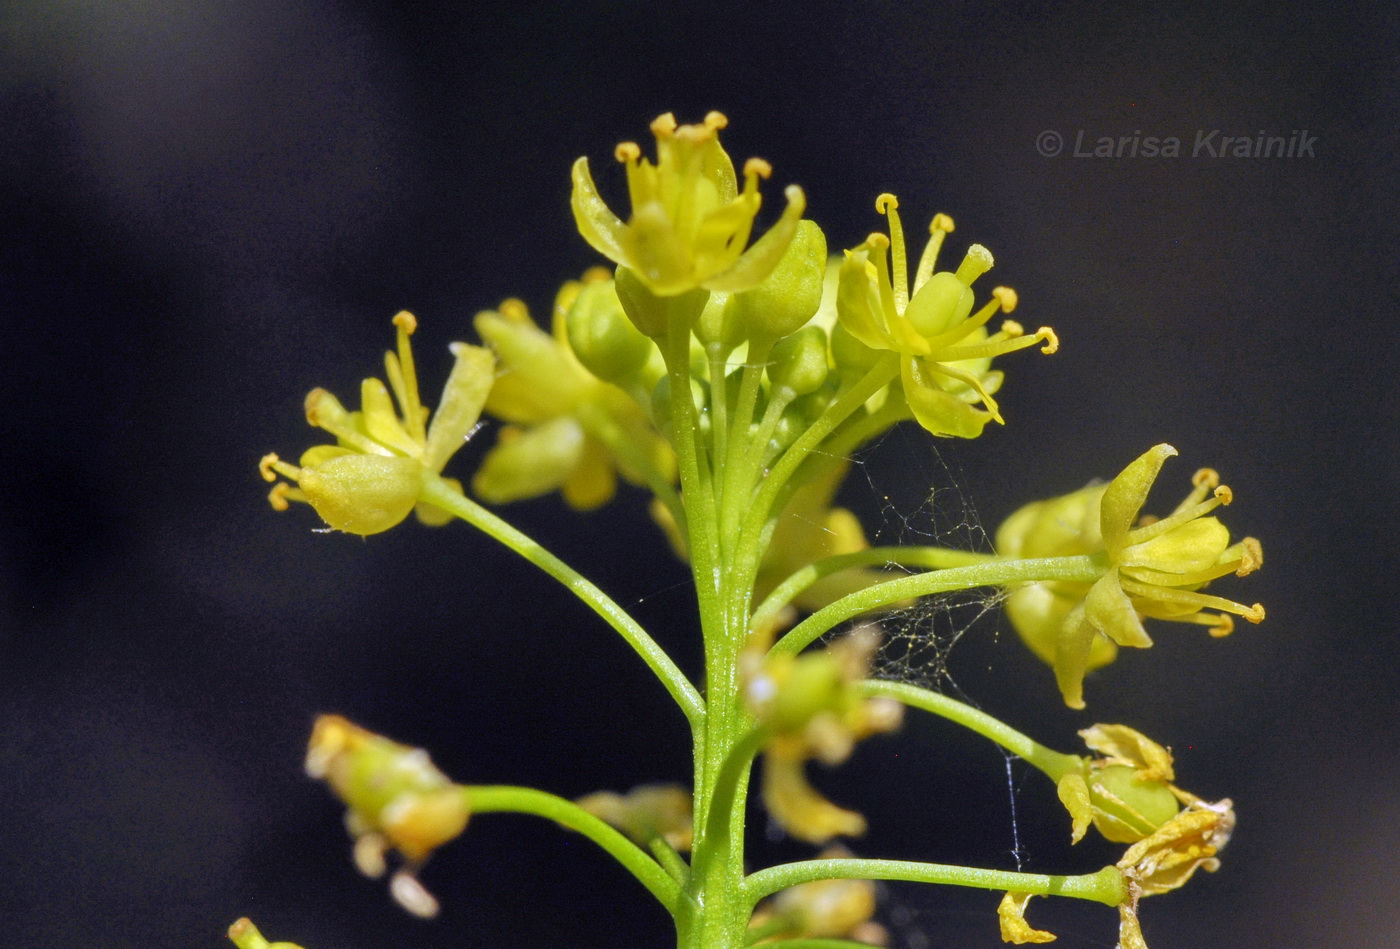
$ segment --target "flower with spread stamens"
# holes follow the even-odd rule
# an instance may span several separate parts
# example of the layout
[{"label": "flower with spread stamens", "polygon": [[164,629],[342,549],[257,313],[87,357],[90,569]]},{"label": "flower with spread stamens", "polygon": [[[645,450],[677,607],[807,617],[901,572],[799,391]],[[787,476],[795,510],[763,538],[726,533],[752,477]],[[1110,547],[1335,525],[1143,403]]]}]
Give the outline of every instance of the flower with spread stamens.
[{"label": "flower with spread stamens", "polygon": [[264,456],[259,468],[266,481],[276,482],[279,474],[296,483],[295,489],[285,482],[277,482],[268,497],[274,508],[286,511],[289,500],[308,502],[332,528],[366,536],[394,527],[417,507],[421,521],[438,526],[448,519],[438,510],[418,503],[425,473],[438,473],[474,430],[494,380],[494,357],[488,349],[457,343],[451,345],[456,360],[430,425],[428,408],[421,403],[415,365],[409,340],[418,322],[406,311],[394,316],[399,351],[384,354],[389,387],[375,377],[362,381],[360,412],[348,412],[331,392],[318,388],[308,394],[305,403],[307,421],[337,437],[337,445],[314,446],[302,455],[299,467],[282,461],[275,453]]},{"label": "flower with spread stamens", "polygon": [[1105,572],[1092,584],[1053,582],[1026,584],[1011,590],[1006,610],[1018,632],[1035,653],[1052,664],[1067,706],[1083,709],[1082,684],[1087,670],[1112,660],[1115,646],[1148,647],[1153,643],[1142,626],[1143,617],[1209,626],[1212,636],[1227,636],[1233,629],[1232,613],[1256,624],[1266,616],[1261,603],[1250,606],[1199,592],[1210,581],[1229,574],[1245,576],[1262,566],[1262,546],[1250,536],[1231,544],[1228,529],[1209,513],[1234,497],[1212,469],[1201,469],[1193,479],[1193,489],[1169,516],[1159,520],[1138,516],[1165,459],[1178,453],[1171,445],[1159,444],[1137,459],[1107,485],[1092,485],[1068,496],[1029,504],[1012,515],[997,532],[997,551],[1009,559],[1090,554],[1102,560]]},{"label": "flower with spread stamens", "polygon": [[974,314],[971,284],[994,264],[989,250],[974,243],[956,272],[933,270],[944,236],[954,228],[948,215],[937,214],[930,225],[931,236],[920,259],[911,288],[908,276],[905,241],[894,195],[881,194],[875,208],[889,218],[890,236],[874,232],[861,246],[847,252],[839,277],[837,311],[842,327],[868,349],[898,352],[904,395],[917,422],[932,434],[972,438],[979,435],[989,420],[1004,423],[992,394],[1001,386],[1002,373],[989,369],[994,357],[1043,342],[1042,352],[1053,353],[1059,340],[1048,326],[1026,335],[1020,325],[1008,319],[997,332],[989,335],[984,325],[999,312],[1011,312],[1018,302],[1015,292],[1003,286],[993,289],[993,299]]},{"label": "flower with spread stamens", "polygon": [[571,204],[579,232],[601,254],[635,274],[656,296],[675,296],[697,288],[729,292],[748,290],[763,280],[778,263],[795,234],[805,207],[805,195],[795,184],[786,188],[787,208],[770,231],[746,249],[761,202],[757,181],[771,175],[770,165],[754,157],[745,162],[743,191],[739,190],[733,162],[718,141],[718,133],[728,122],[720,112],[710,112],[701,124],[678,126],[672,113],[663,114],[650,125],[657,145],[657,162],[651,163],[633,141],[619,144],[615,156],[625,166],[632,213],[626,224],[602,201],[584,156],[574,163]]},{"label": "flower with spread stamens", "polygon": [[434,766],[425,750],[403,745],[362,728],[335,714],[318,717],[309,743],[305,767],[309,777],[325,780],[347,806],[346,827],[355,839],[354,854],[356,865],[366,877],[381,877],[386,870],[385,855],[391,848],[401,853],[407,864],[391,878],[391,894],[405,909],[424,918],[437,914],[437,902],[416,879],[416,872],[436,848],[462,834],[471,813],[463,790]]}]

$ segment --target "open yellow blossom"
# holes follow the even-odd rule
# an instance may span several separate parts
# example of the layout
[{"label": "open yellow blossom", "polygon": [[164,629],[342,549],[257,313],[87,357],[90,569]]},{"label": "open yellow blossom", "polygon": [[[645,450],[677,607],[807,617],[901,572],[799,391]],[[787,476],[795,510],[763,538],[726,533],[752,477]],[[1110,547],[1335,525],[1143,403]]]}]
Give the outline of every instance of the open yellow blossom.
[{"label": "open yellow blossom", "polygon": [[1232,500],[1232,493],[1209,468],[1196,472],[1192,490],[1170,515],[1161,519],[1139,518],[1140,511],[1165,459],[1178,453],[1171,445],[1159,444],[1137,459],[1107,485],[1092,485],[1070,495],[1027,505],[1012,515],[997,532],[997,549],[1004,556],[1014,558],[1089,554],[1103,559],[1104,573],[1092,585],[1063,582],[1031,583],[1012,590],[1006,610],[1016,629],[1035,653],[1052,664],[1067,706],[1083,709],[1082,682],[1087,671],[1112,659],[1116,646],[1149,647],[1152,642],[1142,625],[1143,617],[1206,625],[1214,636],[1225,636],[1233,630],[1232,613],[1257,624],[1266,616],[1262,604],[1246,605],[1198,591],[1210,581],[1229,574],[1243,577],[1262,566],[1262,548],[1257,540],[1247,537],[1232,545],[1227,528],[1208,513]]},{"label": "open yellow blossom", "polygon": [[989,335],[984,325],[999,312],[1011,312],[1016,307],[1017,295],[1007,287],[994,288],[991,301],[973,314],[972,283],[992,266],[994,260],[985,247],[973,244],[956,272],[933,270],[944,236],[955,227],[948,215],[936,214],[930,227],[931,236],[920,259],[911,288],[908,276],[905,241],[894,195],[881,194],[875,208],[889,218],[890,235],[872,233],[863,244],[847,253],[839,277],[837,311],[841,324],[854,339],[870,349],[898,352],[904,395],[917,422],[932,434],[972,438],[978,436],[989,421],[1004,422],[992,394],[1001,386],[1002,374],[989,368],[994,357],[1043,342],[1042,352],[1053,353],[1059,340],[1048,326],[1028,335],[1013,321],[1005,321],[999,331]]},{"label": "open yellow blossom", "polygon": [[308,747],[306,770],[311,777],[325,780],[347,806],[346,827],[355,839],[354,856],[357,867],[368,877],[381,877],[386,870],[385,855],[391,848],[402,854],[407,864],[391,880],[391,894],[403,907],[418,916],[434,916],[438,902],[417,882],[416,871],[434,850],[459,835],[466,826],[470,813],[464,791],[434,766],[425,750],[403,745],[369,731],[337,715],[319,716]]},{"label": "open yellow blossom", "polygon": [[[412,314],[403,311],[394,317],[399,351],[384,354],[389,387],[376,377],[363,380],[360,411],[351,413],[328,391],[317,388],[307,395],[305,406],[307,422],[336,436],[338,444],[316,446],[303,453],[298,467],[282,461],[276,454],[267,454],[259,466],[265,481],[276,482],[279,474],[298,484],[277,483],[268,497],[274,508],[285,511],[292,500],[308,502],[333,529],[364,535],[379,533],[400,523],[417,507],[425,472],[438,473],[475,428],[494,380],[494,356],[484,348],[458,343],[451,344],[456,361],[430,425],[428,408],[421,403],[415,365],[409,339],[418,324]],[[432,525],[447,522],[441,513],[425,505],[419,508],[420,519]]]},{"label": "open yellow blossom", "polygon": [[733,162],[718,141],[718,133],[728,122],[720,112],[710,112],[701,124],[679,125],[669,112],[650,124],[658,152],[654,165],[634,142],[619,143],[615,155],[625,166],[632,212],[626,224],[602,201],[584,156],[573,165],[572,207],[580,235],[602,255],[633,272],[656,296],[674,296],[698,288],[736,293],[754,287],[773,270],[790,244],[805,208],[805,196],[797,185],[786,188],[787,207],[773,228],[750,247],[746,247],[761,203],[757,182],[771,174],[769,163],[754,157],[744,164],[744,188],[740,192]]}]

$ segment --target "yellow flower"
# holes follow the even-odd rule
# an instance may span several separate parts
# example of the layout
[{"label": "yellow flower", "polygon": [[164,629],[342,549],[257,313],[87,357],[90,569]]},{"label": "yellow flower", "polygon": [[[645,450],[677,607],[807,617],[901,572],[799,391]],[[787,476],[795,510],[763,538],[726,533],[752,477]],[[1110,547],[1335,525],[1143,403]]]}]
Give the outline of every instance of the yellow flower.
[{"label": "yellow flower", "polygon": [[861,814],[838,807],[819,794],[805,778],[805,763],[813,757],[830,766],[846,761],[858,740],[899,727],[903,707],[893,700],[861,697],[855,685],[867,676],[880,634],[872,627],[862,627],[824,649],[795,656],[767,656],[768,637],[760,632],[741,658],[745,700],[755,718],[772,736],[765,748],[762,787],[763,800],[772,818],[795,838],[820,845],[837,836],[859,836],[867,826]]},{"label": "yellow flower", "polygon": [[229,939],[240,949],[302,949],[298,945],[288,942],[281,941],[274,943],[269,943],[248,918],[244,917],[235,922],[229,929],[227,934]]},{"label": "yellow flower", "polygon": [[674,477],[674,460],[669,447],[634,400],[620,388],[596,378],[571,351],[566,322],[571,308],[587,287],[599,286],[607,294],[612,283],[602,271],[592,271],[580,282],[566,283],[555,303],[552,334],[541,330],[532,320],[524,303],[514,299],[503,302],[498,310],[479,313],[474,322],[478,332],[499,356],[503,371],[485,404],[486,411],[508,422],[472,480],[473,491],[487,502],[497,504],[536,497],[559,489],[570,506],[583,510],[599,507],[615,496],[618,473],[633,483],[647,483],[649,476],[668,482]]},{"label": "yellow flower", "polygon": [[839,280],[836,309],[843,329],[868,349],[898,352],[904,394],[917,422],[932,434],[970,438],[978,436],[988,421],[1004,422],[992,395],[1001,385],[1002,373],[989,369],[993,357],[1044,342],[1043,353],[1055,352],[1059,341],[1048,326],[1028,336],[1014,321],[1006,321],[997,333],[988,335],[984,325],[999,312],[1010,312],[1016,307],[1017,295],[1007,287],[994,288],[992,301],[973,314],[972,282],[992,267],[992,256],[982,245],[972,245],[957,272],[932,271],[945,234],[954,230],[948,215],[936,214],[930,227],[931,236],[919,262],[911,290],[908,278],[905,241],[894,195],[881,194],[875,208],[889,217],[890,235],[872,233],[862,245],[846,253]]},{"label": "yellow flower", "polygon": [[693,839],[692,795],[675,784],[646,784],[634,788],[625,795],[604,791],[587,795],[575,801],[581,808],[621,831],[635,842],[644,846],[659,838],[675,850],[682,852],[690,850]]},{"label": "yellow flower", "polygon": [[1107,485],[1090,486],[1068,496],[1029,504],[1012,515],[997,532],[997,551],[1010,558],[1090,554],[1102,559],[1105,571],[1093,585],[1057,582],[1022,585],[1011,592],[1006,610],[1018,632],[1036,654],[1052,664],[1067,706],[1083,709],[1082,684],[1087,670],[1112,660],[1115,646],[1148,647],[1152,642],[1142,625],[1143,617],[1206,625],[1214,636],[1228,635],[1233,629],[1232,613],[1258,624],[1266,614],[1261,604],[1250,606],[1199,592],[1209,581],[1231,573],[1243,577],[1262,566],[1262,547],[1253,537],[1231,544],[1228,529],[1208,513],[1232,500],[1232,493],[1211,469],[1201,469],[1193,479],[1193,490],[1167,518],[1138,520],[1141,507],[1166,458],[1178,454],[1171,445],[1161,444],[1143,454]]},{"label": "yellow flower", "polygon": [[657,162],[648,161],[634,142],[621,143],[614,154],[625,165],[632,212],[626,225],[606,206],[593,181],[586,157],[580,157],[573,166],[572,207],[579,232],[599,253],[632,272],[657,296],[675,296],[697,288],[730,292],[751,289],[775,268],[793,237],[806,205],[802,190],[795,185],[786,188],[787,207],[776,225],[750,248],[746,249],[761,202],[757,181],[772,174],[768,163],[753,157],[744,166],[744,187],[740,193],[732,160],[718,142],[718,132],[728,124],[722,113],[710,112],[701,124],[678,126],[672,113],[662,115],[650,125],[657,144]]},{"label": "yellow flower", "polygon": [[[783,890],[767,901],[755,913],[749,925],[750,939],[757,939],[756,945],[765,945],[769,940],[844,939],[872,945],[884,945],[889,937],[884,928],[871,919],[877,909],[876,887],[872,881],[857,879],[832,879],[803,883]],[[851,856],[844,848],[834,847],[820,853],[818,859],[840,859]]]},{"label": "yellow flower", "polygon": [[466,827],[470,813],[464,791],[435,767],[424,750],[396,743],[333,714],[318,717],[308,748],[306,770],[311,777],[325,780],[347,806],[346,827],[355,839],[354,857],[357,867],[368,877],[380,877],[385,871],[385,855],[390,848],[400,852],[408,864],[391,879],[391,893],[402,906],[418,916],[435,916],[438,904],[416,879],[416,871],[434,850],[459,835]]},{"label": "yellow flower", "polygon": [[1228,843],[1236,822],[1231,801],[1225,799],[1215,803],[1194,800],[1179,814],[1150,836],[1132,846],[1116,865],[1122,874],[1128,890],[1128,898],[1120,907],[1120,949],[1146,949],[1137,916],[1139,898],[1168,892],[1185,884],[1199,868],[1212,873],[1221,866],[1217,854]]},{"label": "yellow flower", "polygon": [[[282,461],[276,454],[265,455],[259,466],[265,481],[276,482],[279,474],[297,483],[297,488],[277,482],[268,497],[274,508],[285,511],[290,500],[308,502],[332,528],[362,535],[379,533],[400,523],[417,506],[425,472],[438,473],[475,428],[494,378],[494,358],[488,350],[460,343],[451,344],[456,360],[435,415],[428,425],[429,410],[422,405],[409,338],[417,326],[414,316],[402,311],[393,320],[398,336],[398,351],[384,354],[389,387],[376,377],[363,380],[360,412],[349,413],[331,393],[319,388],[308,394],[305,405],[308,422],[335,435],[338,444],[315,446],[302,455],[299,468]],[[419,507],[420,519],[433,525],[447,522],[442,513],[425,505]]]}]

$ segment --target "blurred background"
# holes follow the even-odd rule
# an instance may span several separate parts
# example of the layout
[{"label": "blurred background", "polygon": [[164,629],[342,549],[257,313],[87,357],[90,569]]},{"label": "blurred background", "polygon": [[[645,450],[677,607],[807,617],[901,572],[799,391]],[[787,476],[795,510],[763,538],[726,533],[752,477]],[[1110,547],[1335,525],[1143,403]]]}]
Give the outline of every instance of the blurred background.
[{"label": "blurred background", "polygon": [[[391,315],[412,309],[426,391],[435,392],[475,312],[517,295],[545,314],[559,282],[600,261],[574,232],[567,204],[570,162],[587,153],[611,195],[624,193],[611,149],[667,109],[686,122],[723,109],[731,155],[771,161],[770,213],[784,184],[799,182],[834,248],[853,246],[879,224],[874,195],[893,190],[914,230],[938,210],[955,216],[954,255],[976,240],[997,254],[996,280],[1019,290],[1022,321],[1059,330],[1060,354],[1006,358],[1005,427],[963,444],[897,432],[865,456],[842,497],[881,539],[980,544],[1017,505],[1111,475],[1156,441],[1178,446],[1153,506],[1173,506],[1197,466],[1214,465],[1237,492],[1225,522],[1264,541],[1266,569],[1222,593],[1267,604],[1269,620],[1220,642],[1178,626],[1089,680],[1087,713],[1071,712],[995,610],[968,629],[938,673],[984,707],[1067,751],[1092,721],[1127,721],[1175,749],[1184,787],[1235,800],[1241,823],[1219,872],[1142,908],[1152,947],[1378,947],[1400,932],[1399,704],[1393,689],[1396,478],[1397,12],[1376,5],[1184,4],[1134,12],[1084,3],[521,4],[59,0],[9,3],[0,14],[0,362],[6,417],[0,523],[0,901],[6,947],[217,947],[238,915],[311,949],[666,946],[670,923],[635,883],[582,840],[531,818],[482,817],[424,871],[445,909],[431,924],[410,918],[352,868],[338,804],[300,769],[314,715],[331,710],[419,746],[459,781],[530,784],[566,795],[688,776],[688,736],[665,694],[609,629],[530,567],[461,525],[435,531],[411,525],[368,540],[318,533],[309,510],[275,516],[254,466],[268,449],[292,456],[318,439],[302,420],[301,397],[318,384],[349,397],[391,341]],[[858,853],[1058,872],[1092,871],[1122,851],[1089,841],[1070,851],[1065,817],[1045,781],[942,723],[913,716],[899,738],[873,741],[821,785],[872,819]],[[587,572],[696,669],[691,592],[634,491],[588,516],[551,499],[514,506],[505,515]],[[998,946],[994,893],[886,887],[884,918],[901,948]],[[1116,914],[1089,903],[1035,901],[1030,917],[1071,949],[1114,945]],[[1195,141],[1298,133],[1314,144],[1295,158],[1213,157]],[[1180,138],[1179,157],[1076,157],[1103,137]],[[755,862],[803,856],[753,819]],[[962,629],[960,617],[933,610],[905,631]],[[486,434],[449,469],[467,473],[493,436]]]}]

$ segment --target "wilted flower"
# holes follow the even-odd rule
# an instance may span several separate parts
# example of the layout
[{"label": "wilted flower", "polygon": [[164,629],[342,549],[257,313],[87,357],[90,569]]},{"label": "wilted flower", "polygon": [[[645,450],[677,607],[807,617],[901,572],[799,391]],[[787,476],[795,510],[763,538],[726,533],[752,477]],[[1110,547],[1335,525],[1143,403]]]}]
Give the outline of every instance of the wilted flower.
[{"label": "wilted flower", "polygon": [[[889,937],[884,927],[872,920],[877,905],[875,884],[868,880],[839,878],[805,883],[782,890],[758,908],[750,922],[749,937],[756,945],[764,945],[768,940],[829,939],[847,939],[870,945],[884,945]],[[821,852],[818,859],[837,859],[851,856],[844,848],[836,847]]]},{"label": "wilted flower", "polygon": [[657,144],[657,163],[647,160],[634,142],[621,143],[614,154],[626,167],[632,214],[625,224],[607,206],[599,194],[584,156],[574,162],[571,204],[580,234],[601,254],[631,271],[657,296],[674,296],[697,288],[733,292],[753,288],[773,270],[791,242],[806,205],[803,193],[796,185],[786,188],[787,206],[777,224],[753,246],[746,248],[761,201],[757,181],[772,174],[767,162],[754,158],[745,163],[743,192],[739,190],[733,162],[718,142],[718,133],[728,122],[720,112],[710,112],[702,124],[678,126],[672,113],[662,115],[650,125]]},{"label": "wilted flower", "polygon": [[929,433],[970,438],[978,436],[988,421],[1003,422],[992,395],[1001,385],[1002,373],[989,369],[993,357],[1044,342],[1043,353],[1055,352],[1059,341],[1048,326],[1028,335],[1014,321],[1006,321],[998,332],[988,335],[984,325],[999,312],[1010,312],[1016,307],[1017,295],[1007,287],[994,288],[991,301],[974,314],[971,284],[994,264],[989,250],[973,244],[956,272],[932,271],[945,234],[954,230],[948,215],[936,214],[930,227],[931,236],[919,262],[911,290],[908,278],[905,241],[894,195],[881,194],[875,208],[889,217],[890,237],[876,233],[847,254],[840,275],[836,309],[842,326],[854,339],[870,349],[898,352],[904,395],[915,418]]},{"label": "wilted flower", "polygon": [[1082,767],[1062,774],[1057,781],[1058,795],[1073,819],[1072,843],[1081,840],[1091,822],[1107,840],[1123,843],[1134,843],[1150,835],[1177,815],[1180,800],[1194,800],[1193,796],[1174,787],[1174,766],[1170,751],[1135,730],[1122,725],[1100,724],[1079,732],[1090,749],[1101,752],[1105,757],[1082,761]]},{"label": "wilted flower", "polygon": [[1032,503],[1014,513],[997,532],[997,549],[1003,556],[1013,558],[1086,554],[1102,556],[1105,572],[1092,585],[1058,581],[1023,585],[1011,591],[1007,611],[1018,632],[1038,656],[1052,663],[1067,706],[1083,708],[1082,681],[1088,669],[1112,660],[1115,646],[1148,647],[1152,642],[1141,624],[1144,617],[1206,625],[1214,636],[1224,636],[1233,630],[1232,613],[1258,624],[1266,614],[1261,604],[1250,606],[1199,592],[1207,583],[1226,574],[1247,575],[1262,566],[1262,547],[1253,537],[1231,544],[1228,529],[1208,513],[1232,500],[1232,493],[1211,469],[1201,469],[1193,479],[1193,490],[1167,518],[1138,520],[1141,507],[1166,458],[1178,454],[1171,445],[1161,444],[1143,454],[1107,485],[1089,487],[1060,498]]},{"label": "wilted flower", "polygon": [[[276,482],[278,473],[299,485],[276,484],[268,497],[274,508],[285,511],[292,500],[308,502],[332,528],[363,535],[381,532],[401,523],[417,506],[425,473],[439,473],[476,426],[494,379],[494,358],[488,350],[460,343],[451,344],[456,361],[430,426],[428,409],[422,403],[409,338],[418,325],[411,313],[401,311],[393,320],[398,336],[398,351],[384,354],[389,387],[376,377],[363,380],[360,411],[351,413],[328,391],[317,388],[307,395],[305,406],[308,423],[336,435],[338,444],[315,446],[302,455],[299,468],[280,460],[276,454],[267,454],[259,466],[266,481]],[[446,523],[444,514],[425,505],[419,509],[420,519],[431,524]]]},{"label": "wilted flower", "polygon": [[672,848],[682,852],[690,850],[693,838],[693,796],[675,784],[646,784],[634,788],[625,794],[603,791],[584,796],[575,801],[581,808],[621,831],[635,842],[645,845],[659,838]]},{"label": "wilted flower", "polygon": [[406,910],[425,917],[437,914],[437,902],[416,879],[416,871],[436,848],[458,836],[465,828],[471,813],[463,790],[434,766],[425,750],[403,745],[369,731],[335,714],[318,717],[307,749],[306,770],[310,777],[325,780],[347,806],[346,826],[355,841],[354,856],[357,867],[368,877],[381,877],[386,870],[385,855],[390,848],[400,852],[408,864],[391,879],[391,893]]},{"label": "wilted flower", "polygon": [[766,655],[766,636],[760,634],[740,662],[745,677],[744,696],[751,713],[772,736],[765,748],[762,788],[763,801],[774,820],[793,836],[814,844],[826,843],[836,836],[856,836],[864,833],[866,822],[860,814],[838,807],[818,793],[806,779],[804,766],[813,757],[830,766],[847,760],[857,740],[899,727],[903,707],[891,699],[863,697],[856,686],[866,676],[880,637],[874,627],[863,627],[822,649],[798,655]]}]

